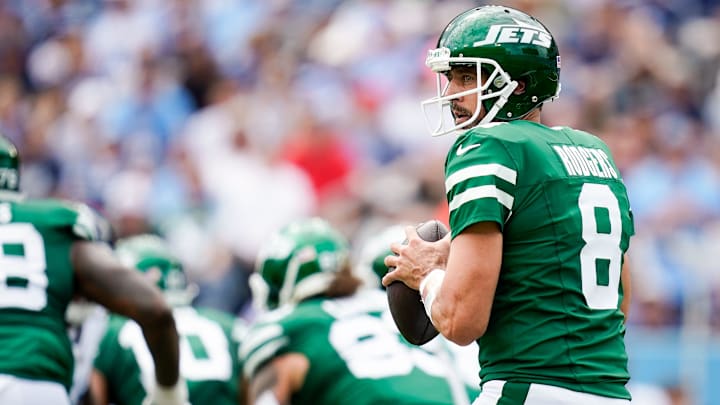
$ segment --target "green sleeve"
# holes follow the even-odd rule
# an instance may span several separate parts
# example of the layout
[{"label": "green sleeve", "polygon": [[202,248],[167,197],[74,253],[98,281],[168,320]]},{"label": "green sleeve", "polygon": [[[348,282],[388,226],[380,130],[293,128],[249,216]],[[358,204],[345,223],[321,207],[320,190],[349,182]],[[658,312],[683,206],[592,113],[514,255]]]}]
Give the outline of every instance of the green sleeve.
[{"label": "green sleeve", "polygon": [[[518,168],[503,142],[491,135],[471,132],[460,138],[450,150],[446,161],[445,184],[450,214],[450,225],[453,238],[469,226],[475,223],[486,221],[497,222],[502,230],[506,221],[510,218],[515,200]],[[474,144],[478,146],[471,149]]]},{"label": "green sleeve", "polygon": [[111,380],[115,363],[121,350],[118,344],[118,334],[122,325],[122,324],[114,315],[110,321],[106,332],[101,341],[95,358],[93,364],[93,368],[100,372],[109,380]]}]

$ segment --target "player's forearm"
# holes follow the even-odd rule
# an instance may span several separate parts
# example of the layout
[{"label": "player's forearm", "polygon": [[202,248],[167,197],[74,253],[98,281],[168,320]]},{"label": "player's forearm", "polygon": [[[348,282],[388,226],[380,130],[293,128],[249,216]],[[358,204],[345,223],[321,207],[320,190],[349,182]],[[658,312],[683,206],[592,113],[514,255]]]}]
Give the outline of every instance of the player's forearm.
[{"label": "player's forearm", "polygon": [[90,383],[88,389],[88,403],[94,405],[106,405],[110,403],[108,396],[108,392],[107,381],[105,377],[101,372],[97,370],[93,370],[90,377]]},{"label": "player's forearm", "polygon": [[249,384],[250,388],[249,393],[250,404],[257,405],[286,405],[291,403],[291,399],[293,394],[301,389],[310,366],[309,359],[302,354],[298,353],[288,353],[275,358],[267,365],[257,372]]},{"label": "player's forearm", "polygon": [[626,323],[628,319],[632,293],[631,284],[631,280],[630,267],[627,262],[627,258],[626,256],[624,264],[622,268],[621,278],[621,282],[623,293],[623,297],[620,308],[624,315],[624,320]]},{"label": "player's forearm", "polygon": [[[435,298],[431,301],[430,316],[436,329],[451,341],[465,346],[485,334],[490,317],[495,291],[499,277],[502,258],[502,236],[494,223],[478,223],[459,235],[453,240],[445,271],[439,281],[439,272],[435,272],[435,282],[426,282],[422,287],[435,289]],[[426,297],[431,291],[421,291],[421,296]]]},{"label": "player's forearm", "polygon": [[178,381],[179,377],[179,340],[173,316],[171,311],[167,311],[163,316],[157,317],[154,322],[145,325],[141,325],[146,342],[154,360],[156,377],[157,383],[163,386],[168,387],[175,385]]},{"label": "player's forearm", "polygon": [[462,294],[452,291],[452,286],[447,284],[445,279],[446,271],[438,269],[432,271],[423,281],[420,291],[428,316],[437,330],[450,341],[463,346],[471,343],[484,333],[488,322],[478,324],[478,319],[469,319],[463,314],[467,309],[462,302]]},{"label": "player's forearm", "polygon": [[282,405],[289,404],[289,400],[290,394],[289,390],[284,387],[278,371],[282,372],[282,369],[278,369],[274,363],[271,363],[258,372],[251,382],[248,395],[249,399],[249,405]]},{"label": "player's forearm", "polygon": [[123,265],[117,258],[109,246],[96,242],[83,242],[74,242],[71,252],[71,260],[75,273],[78,289],[82,296],[98,303],[106,308],[111,312],[133,319],[141,325],[152,325],[157,321],[161,321],[168,316],[172,316],[161,292],[147,279],[138,272]]}]

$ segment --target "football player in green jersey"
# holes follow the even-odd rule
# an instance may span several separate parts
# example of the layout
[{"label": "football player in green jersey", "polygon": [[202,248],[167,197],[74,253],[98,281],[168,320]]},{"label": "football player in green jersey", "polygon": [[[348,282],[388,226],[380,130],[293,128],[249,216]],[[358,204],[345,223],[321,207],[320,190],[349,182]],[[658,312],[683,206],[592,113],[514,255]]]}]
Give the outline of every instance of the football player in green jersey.
[{"label": "football player in green jersey", "polygon": [[[440,336],[421,346],[427,350],[436,354],[441,360],[448,363],[449,372],[446,377],[450,386],[454,388],[454,395],[453,402],[457,405],[464,403],[468,404],[480,393],[479,386],[479,369],[477,359],[478,350],[476,345],[460,346]],[[388,269],[384,262],[385,257],[391,253],[390,244],[397,242],[402,242],[405,238],[404,225],[397,224],[388,226],[375,233],[361,244],[353,268],[357,275],[364,281],[367,288],[385,290],[381,283],[382,277],[387,273]]]},{"label": "football player in green jersey", "polygon": [[17,150],[9,140],[0,135],[0,404],[69,404],[68,391],[73,375],[73,356],[66,328],[65,315],[68,304],[77,295],[99,303],[111,311],[133,318],[140,324],[156,365],[154,378],[157,383],[152,399],[155,404],[183,404],[184,384],[179,384],[178,361],[178,338],[172,313],[159,291],[142,277],[119,262],[108,245],[99,241],[97,215],[85,205],[54,200],[27,200],[19,191],[19,159]]},{"label": "football player in green jersey", "polygon": [[[229,314],[207,308],[195,308],[191,306],[197,290],[194,284],[189,283],[179,259],[173,254],[165,241],[157,235],[143,234],[119,240],[116,245],[116,253],[123,263],[140,271],[163,291],[166,300],[172,307],[180,338],[180,372],[187,385],[190,403],[197,404],[230,405],[239,403],[240,365],[238,358],[239,341],[245,330],[244,323]],[[139,327],[134,321],[118,316],[112,316],[95,358],[93,376],[91,380],[91,396],[96,404],[141,405],[152,385],[153,363]]]},{"label": "football player in green jersey", "polygon": [[384,262],[385,257],[391,254],[390,245],[396,242],[400,243],[406,238],[404,230],[406,225],[398,224],[394,224],[383,228],[363,240],[357,252],[354,267],[355,272],[367,287],[386,289],[380,282],[388,270]]},{"label": "football player in green jersey", "polygon": [[628,273],[623,268],[624,254],[635,231],[627,194],[618,169],[606,144],[591,134],[566,127],[546,127],[541,122],[541,106],[559,94],[560,55],[551,33],[537,19],[517,10],[497,5],[471,9],[455,17],[441,33],[436,49],[430,50],[425,64],[438,75],[438,96],[421,103],[425,109],[435,106],[447,113],[431,128],[433,136],[456,132],[457,138],[446,156],[445,185],[449,207],[450,235],[435,243],[422,241],[412,227],[406,229],[408,244],[392,244],[394,254],[386,257],[385,264],[397,268],[383,277],[384,286],[398,279],[421,293],[428,316],[442,335],[461,345],[478,341],[483,391],[475,404],[511,403],[516,404],[616,404],[629,403],[627,357],[624,341],[624,302],[629,296]]},{"label": "football player in green jersey", "polygon": [[432,353],[404,342],[389,318],[386,297],[379,289],[358,289],[360,282],[351,271],[348,242],[323,219],[313,218],[293,222],[278,232],[262,248],[257,261],[257,272],[252,275],[251,284],[256,304],[273,310],[260,315],[241,345],[244,375],[247,380],[249,404],[275,405],[280,404],[349,405],[418,404],[453,404],[451,389],[445,378],[448,371],[446,365]]}]

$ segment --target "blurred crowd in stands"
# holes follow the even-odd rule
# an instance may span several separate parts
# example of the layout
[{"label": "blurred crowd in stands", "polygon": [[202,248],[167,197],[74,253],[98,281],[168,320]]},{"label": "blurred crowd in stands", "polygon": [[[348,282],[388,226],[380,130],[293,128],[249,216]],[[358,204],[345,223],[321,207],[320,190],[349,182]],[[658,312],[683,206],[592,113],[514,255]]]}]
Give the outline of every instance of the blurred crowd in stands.
[{"label": "blurred crowd in stands", "polygon": [[[246,281],[261,240],[290,219],[315,213],[331,220],[357,242],[390,222],[415,223],[432,217],[447,218],[441,168],[452,137],[430,138],[418,102],[435,94],[435,79],[424,66],[425,55],[448,20],[460,11],[482,3],[468,1],[402,0],[6,0],[0,3],[0,131],[17,144],[24,159],[22,185],[28,197],[57,197],[88,202],[111,220],[119,237],[153,230],[167,237],[185,261],[189,273],[201,286],[201,302],[240,314],[250,301]],[[637,233],[629,251],[635,293],[630,322],[651,327],[677,326],[689,322],[707,322],[720,331],[720,261],[715,258],[720,242],[720,0],[531,0],[498,2],[527,11],[545,22],[560,44],[562,96],[543,110],[546,125],[568,125],[598,134],[612,147],[630,193]]]}]

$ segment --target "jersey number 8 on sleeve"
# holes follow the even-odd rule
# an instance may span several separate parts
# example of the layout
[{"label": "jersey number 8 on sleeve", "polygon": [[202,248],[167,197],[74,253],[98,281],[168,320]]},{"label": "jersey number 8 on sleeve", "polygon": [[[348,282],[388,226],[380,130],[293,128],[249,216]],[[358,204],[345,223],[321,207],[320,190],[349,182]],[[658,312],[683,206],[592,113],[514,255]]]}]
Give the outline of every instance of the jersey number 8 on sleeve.
[{"label": "jersey number 8 on sleeve", "polygon": [[[620,247],[622,226],[620,210],[618,200],[608,185],[587,183],[582,186],[578,202],[582,223],[582,238],[586,242],[580,253],[580,259],[582,290],[588,307],[601,310],[618,308],[618,288],[620,280],[622,251]],[[606,217],[609,221],[609,231],[599,226],[600,219]],[[599,275],[607,269],[607,280],[601,280]]]}]

